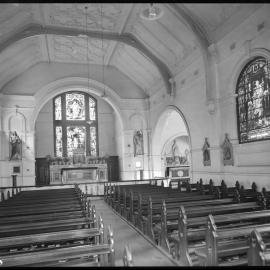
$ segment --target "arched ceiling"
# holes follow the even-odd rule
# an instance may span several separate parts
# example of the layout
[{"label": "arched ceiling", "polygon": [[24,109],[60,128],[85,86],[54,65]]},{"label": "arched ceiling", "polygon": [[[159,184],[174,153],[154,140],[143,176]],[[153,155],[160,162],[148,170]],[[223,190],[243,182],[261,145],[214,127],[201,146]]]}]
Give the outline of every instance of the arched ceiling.
[{"label": "arched ceiling", "polygon": [[[1,4],[0,15],[0,92],[3,92],[3,87],[10,81],[24,72],[31,67],[41,62],[69,64],[81,64],[100,65],[112,66],[121,72],[145,92],[142,98],[153,95],[158,88],[164,84],[167,90],[170,86],[168,82],[177,67],[195,51],[199,49],[198,36],[205,41],[205,46],[218,41],[221,37],[242,21],[252,12],[258,8],[261,4],[159,4],[165,13],[159,20],[153,21],[143,20],[139,15],[142,9],[146,8],[147,4],[133,4],[129,3],[121,4],[102,4],[98,3],[88,4],[40,4],[32,3],[18,4],[12,3],[10,4]],[[88,6],[87,17],[87,34],[86,27],[85,6]],[[87,59],[87,38],[88,34],[88,62]]]}]

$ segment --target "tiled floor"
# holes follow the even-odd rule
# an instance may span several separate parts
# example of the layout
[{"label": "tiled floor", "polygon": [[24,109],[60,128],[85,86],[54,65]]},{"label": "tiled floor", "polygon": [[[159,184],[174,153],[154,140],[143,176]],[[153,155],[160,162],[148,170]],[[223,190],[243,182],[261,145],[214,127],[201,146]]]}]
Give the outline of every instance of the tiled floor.
[{"label": "tiled floor", "polygon": [[104,202],[102,198],[94,197],[96,198],[91,198],[91,202],[96,206],[96,214],[101,215],[107,232],[108,225],[111,225],[114,234],[115,244],[115,252],[116,266],[123,266],[123,262],[122,259],[125,246],[129,245],[133,258],[134,266],[174,266],[175,264],[166,256],[158,249],[155,247],[118,215]]}]

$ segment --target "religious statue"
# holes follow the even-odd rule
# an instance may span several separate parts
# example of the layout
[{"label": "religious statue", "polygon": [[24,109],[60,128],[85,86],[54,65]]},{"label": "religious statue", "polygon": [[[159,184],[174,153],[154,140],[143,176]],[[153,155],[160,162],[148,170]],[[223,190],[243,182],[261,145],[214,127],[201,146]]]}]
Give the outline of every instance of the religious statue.
[{"label": "religious statue", "polygon": [[172,152],[172,156],[175,161],[176,156],[178,156],[178,147],[176,143],[176,140],[173,140],[172,149],[171,148]]},{"label": "religious statue", "polygon": [[133,138],[134,148],[134,156],[141,155],[143,155],[144,154],[143,149],[143,135],[142,130],[137,130],[139,131],[135,131]]},{"label": "religious statue", "polygon": [[18,160],[22,159],[22,144],[21,140],[17,134],[15,130],[14,132],[10,132],[9,136],[10,150],[10,160]]},{"label": "religious statue", "polygon": [[233,154],[233,147],[228,137],[228,135],[229,134],[225,133],[225,139],[221,147],[222,147],[223,151],[223,164],[226,165],[234,165]]},{"label": "religious statue", "polygon": [[203,153],[203,162],[204,166],[209,166],[211,165],[210,152],[210,144],[208,142],[207,138],[205,138],[205,141],[202,149]]}]

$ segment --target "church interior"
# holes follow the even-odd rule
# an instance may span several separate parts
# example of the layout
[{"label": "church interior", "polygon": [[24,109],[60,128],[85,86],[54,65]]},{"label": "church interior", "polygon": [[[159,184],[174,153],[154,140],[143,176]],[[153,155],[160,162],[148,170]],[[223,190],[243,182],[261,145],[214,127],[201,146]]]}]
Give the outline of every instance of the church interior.
[{"label": "church interior", "polygon": [[23,3],[0,3],[0,213],[0,266],[186,266],[266,266],[270,264],[270,5],[265,3]]}]

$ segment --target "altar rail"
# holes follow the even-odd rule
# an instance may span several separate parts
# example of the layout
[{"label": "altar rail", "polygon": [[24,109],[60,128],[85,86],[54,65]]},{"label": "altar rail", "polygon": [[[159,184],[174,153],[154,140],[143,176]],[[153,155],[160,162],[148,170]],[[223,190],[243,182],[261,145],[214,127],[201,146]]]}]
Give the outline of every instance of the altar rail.
[{"label": "altar rail", "polygon": [[[146,184],[155,181],[160,186],[163,180],[165,185],[168,180],[167,178],[152,178],[154,179],[136,180],[115,181],[111,182],[106,181],[90,182],[79,182],[77,183],[80,188],[82,191],[90,196],[103,196],[104,194],[104,186],[105,182],[106,184],[110,183],[113,185],[124,185],[128,184],[132,185],[137,184]],[[18,190],[21,191],[33,190],[52,189],[66,188],[70,188],[74,187],[74,184],[51,184],[49,185],[40,187],[32,186],[21,186],[13,187],[9,186],[5,187],[0,187],[0,194],[4,193],[4,197],[5,201],[8,197],[8,193],[10,198],[11,197],[12,197],[18,193]],[[1,197],[1,202],[3,199],[1,195]]]}]

